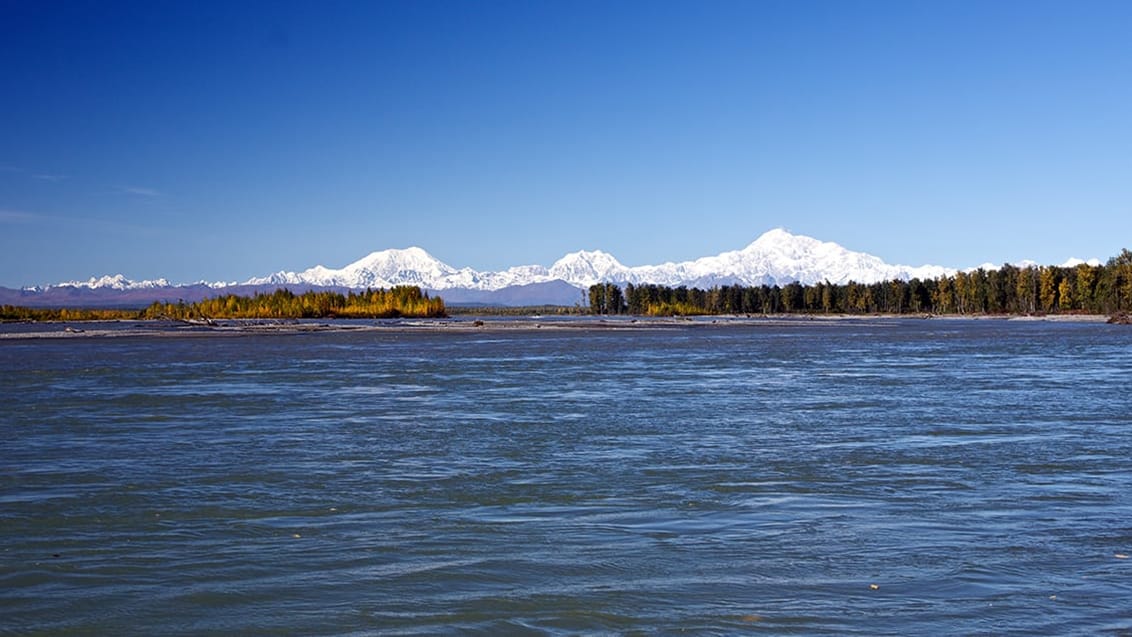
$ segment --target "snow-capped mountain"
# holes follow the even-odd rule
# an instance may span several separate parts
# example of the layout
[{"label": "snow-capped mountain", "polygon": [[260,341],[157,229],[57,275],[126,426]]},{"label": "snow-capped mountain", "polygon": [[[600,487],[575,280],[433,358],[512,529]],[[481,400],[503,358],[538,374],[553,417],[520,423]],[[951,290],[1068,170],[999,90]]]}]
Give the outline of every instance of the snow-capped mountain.
[{"label": "snow-capped mountain", "polygon": [[[1007,264],[998,264],[987,262],[975,267],[967,268],[963,271],[970,272],[974,272],[981,269],[985,271],[1000,270],[1006,265],[1010,265],[1022,269],[1033,267],[1041,267],[1042,264],[1032,260],[1026,259],[1019,261],[1011,262]],[[1057,266],[1061,268],[1074,268],[1080,265],[1085,265],[1096,267],[1103,265],[1101,259],[1093,258],[1086,260],[1074,257],[1071,257],[1063,263]]]},{"label": "snow-capped mountain", "polygon": [[418,246],[405,249],[392,249],[375,252],[340,269],[331,269],[320,265],[301,272],[279,272],[269,276],[250,279],[244,285],[296,284],[351,288],[382,287],[388,288],[397,285],[414,285],[433,290],[455,289],[496,290],[507,287],[554,280],[543,266],[519,266],[500,272],[478,272],[470,268],[456,269],[440,261]]},{"label": "snow-capped mountain", "polygon": [[[895,279],[934,278],[957,271],[939,266],[890,265],[875,256],[846,249],[840,245],[777,229],[767,232],[742,249],[683,262],[629,267],[610,254],[599,250],[570,252],[548,267],[537,265],[516,266],[503,271],[485,272],[449,266],[419,247],[376,251],[337,270],[320,265],[300,272],[280,272],[241,283],[199,283],[173,286],[164,279],[134,282],[121,274],[3,293],[15,304],[47,303],[58,299],[89,304],[114,300],[133,302],[148,299],[202,298],[220,293],[251,293],[285,286],[294,289],[333,288],[343,289],[386,288],[398,285],[415,285],[464,302],[508,305],[577,303],[588,286],[600,282],[699,287],[733,284],[781,286],[796,281],[807,285],[827,281],[841,285],[850,281],[870,283]],[[1081,259],[1071,259],[1066,266],[1082,263]],[[983,270],[1000,267],[985,263]],[[1101,263],[1094,259],[1084,262],[1096,265]]]},{"label": "snow-capped mountain", "polygon": [[201,286],[213,288],[221,288],[238,284],[233,282],[211,282],[201,281],[189,284],[174,284],[163,278],[152,280],[132,280],[121,274],[92,277],[85,281],[73,280],[45,286],[28,286],[20,289],[25,293],[38,293],[53,289],[66,288],[92,290],[124,291],[155,290],[176,287]]},{"label": "snow-capped mountain", "polygon": [[429,288],[429,283],[454,275],[458,272],[417,246],[406,249],[377,251],[338,270],[318,265],[302,272],[278,272],[266,277],[252,278],[246,284],[310,284],[324,286],[336,286],[356,288],[375,287],[389,287],[393,285],[418,285]]},{"label": "snow-capped mountain", "polygon": [[835,243],[823,241],[777,229],[767,232],[743,249],[686,262],[632,267],[623,265],[614,256],[602,251],[580,251],[567,254],[548,268],[536,265],[514,267],[500,272],[478,272],[470,268],[456,269],[440,261],[419,247],[375,252],[340,269],[331,269],[320,265],[301,272],[281,272],[247,281],[245,285],[296,284],[357,288],[415,285],[434,290],[461,289],[492,291],[513,286],[562,281],[583,289],[599,282],[701,286],[728,284],[759,285],[783,285],[796,281],[806,284],[822,282],[845,283],[851,280],[866,283],[895,279],[934,278],[955,271],[937,266],[913,267],[887,264],[877,257],[849,250]]},{"label": "snow-capped mountain", "polygon": [[100,289],[105,288],[117,290],[144,289],[166,287],[171,285],[166,279],[162,278],[154,280],[133,281],[120,274],[97,277],[92,277],[86,281],[74,281],[59,283],[54,287],[84,287],[92,289]]},{"label": "snow-capped mountain", "polygon": [[602,253],[576,253],[567,257],[585,258],[589,255],[598,254],[603,258],[589,260],[592,267],[589,271],[574,263],[572,270],[595,274],[569,281],[586,287],[598,281],[705,286],[727,284],[760,285],[784,285],[795,281],[810,285],[824,281],[846,283],[851,280],[866,283],[895,279],[934,278],[954,271],[940,266],[925,266],[915,267],[887,264],[875,256],[850,251],[835,243],[825,242],[776,228],[764,234],[745,248],[687,262],[627,268]]}]

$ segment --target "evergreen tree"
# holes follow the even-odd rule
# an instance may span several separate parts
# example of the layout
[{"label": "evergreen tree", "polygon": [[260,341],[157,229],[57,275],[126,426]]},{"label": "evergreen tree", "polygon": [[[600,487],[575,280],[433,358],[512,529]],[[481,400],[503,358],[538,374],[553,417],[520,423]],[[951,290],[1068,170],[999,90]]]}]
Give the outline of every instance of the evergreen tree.
[{"label": "evergreen tree", "polygon": [[589,291],[589,305],[591,313],[596,314],[605,314],[607,311],[606,288],[605,284],[598,283],[590,286]]}]

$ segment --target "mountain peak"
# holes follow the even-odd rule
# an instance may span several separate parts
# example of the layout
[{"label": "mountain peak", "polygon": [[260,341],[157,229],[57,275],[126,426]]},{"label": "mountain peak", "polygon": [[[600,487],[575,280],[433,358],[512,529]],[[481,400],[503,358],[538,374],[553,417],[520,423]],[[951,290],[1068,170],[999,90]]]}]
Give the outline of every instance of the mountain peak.
[{"label": "mountain peak", "polygon": [[745,248],[743,252],[756,251],[764,252],[771,251],[782,253],[801,254],[812,251],[823,245],[838,245],[831,243],[826,243],[808,236],[794,234],[783,228],[777,228],[766,232]]},{"label": "mountain peak", "polygon": [[396,259],[418,259],[422,258],[431,259],[432,257],[429,253],[422,248],[414,246],[404,248],[390,248],[371,252],[358,261],[365,260]]},{"label": "mountain peak", "polygon": [[792,233],[788,230],[782,227],[778,227],[765,232],[756,239],[754,243],[767,242],[779,243],[793,239],[800,236]]},{"label": "mountain peak", "polygon": [[584,287],[601,282],[623,282],[630,269],[619,262],[613,255],[599,250],[589,251],[582,250],[565,255],[551,266],[548,271],[549,277],[560,279]]},{"label": "mountain peak", "polygon": [[305,272],[318,280],[320,285],[331,285],[355,288],[370,287],[379,287],[386,288],[398,285],[418,285],[427,288],[432,280],[456,272],[456,270],[437,259],[422,248],[414,246],[402,249],[390,249],[374,252],[336,271],[320,267]]},{"label": "mountain peak", "polygon": [[624,267],[614,256],[606,252],[599,250],[580,250],[565,255],[553,264],[552,268],[556,266],[580,262],[607,264],[612,264],[620,267]]}]

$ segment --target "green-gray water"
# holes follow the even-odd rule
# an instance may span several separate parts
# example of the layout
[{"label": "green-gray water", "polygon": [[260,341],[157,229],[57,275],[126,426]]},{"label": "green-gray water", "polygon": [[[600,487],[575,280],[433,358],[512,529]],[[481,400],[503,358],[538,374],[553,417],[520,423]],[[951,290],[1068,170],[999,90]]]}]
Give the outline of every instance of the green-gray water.
[{"label": "green-gray water", "polygon": [[217,337],[132,337],[0,341],[0,514],[0,632],[7,634],[623,634],[1130,634],[1132,624],[1132,514],[1132,329],[1102,325],[1030,322],[892,320],[619,330],[383,331]]}]

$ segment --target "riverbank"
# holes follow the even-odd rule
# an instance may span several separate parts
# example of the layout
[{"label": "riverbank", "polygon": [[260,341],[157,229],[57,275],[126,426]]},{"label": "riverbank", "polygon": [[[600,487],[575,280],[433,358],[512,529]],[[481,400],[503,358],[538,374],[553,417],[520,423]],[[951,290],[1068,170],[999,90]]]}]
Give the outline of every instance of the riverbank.
[{"label": "riverbank", "polygon": [[1025,321],[1089,323],[1106,323],[1108,316],[1079,314],[1034,316],[997,315],[865,315],[831,314],[811,315],[779,314],[745,316],[733,315],[686,317],[580,316],[576,315],[511,317],[469,315],[455,318],[433,319],[343,320],[220,320],[204,322],[158,320],[72,321],[53,321],[0,324],[0,340],[145,337],[164,336],[235,336],[251,334],[291,334],[404,330],[433,330],[459,332],[483,331],[562,330],[640,330],[706,328],[714,326],[751,326],[853,323],[883,321]]}]

